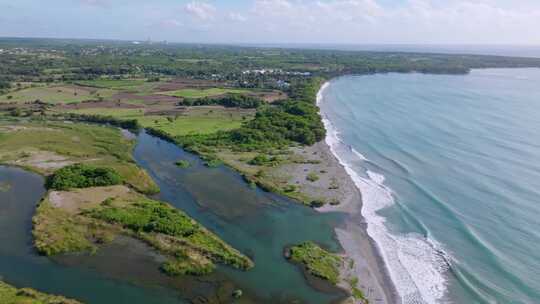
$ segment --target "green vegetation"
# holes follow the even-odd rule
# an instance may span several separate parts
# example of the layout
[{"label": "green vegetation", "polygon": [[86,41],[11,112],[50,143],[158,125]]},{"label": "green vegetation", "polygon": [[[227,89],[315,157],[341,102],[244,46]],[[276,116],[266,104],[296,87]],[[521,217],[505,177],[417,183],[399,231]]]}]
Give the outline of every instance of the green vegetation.
[{"label": "green vegetation", "polygon": [[175,161],[176,166],[180,168],[188,168],[192,165],[186,160],[180,160],[176,162]]},{"label": "green vegetation", "polygon": [[206,154],[202,156],[202,158],[205,162],[204,165],[210,168],[215,168],[223,164],[223,162],[213,154]]},{"label": "green vegetation", "polygon": [[358,288],[358,282],[359,282],[358,278],[354,277],[355,278],[349,278],[347,281],[351,290],[352,296],[357,300],[361,300],[364,304],[368,304],[369,302],[365,297],[364,293]]},{"label": "green vegetation", "polygon": [[136,79],[97,79],[95,80],[81,81],[77,81],[77,84],[84,86],[93,87],[113,89],[129,89],[136,88],[140,86],[145,84],[146,80]]},{"label": "green vegetation", "polygon": [[343,263],[342,258],[337,255],[328,252],[312,242],[305,242],[301,244],[290,248],[290,260],[302,264],[307,272],[312,275],[328,281],[334,285],[339,282],[339,270]]},{"label": "green vegetation", "polygon": [[275,167],[279,165],[280,164],[280,160],[278,157],[274,156],[269,156],[265,154],[259,154],[254,158],[247,163],[254,166],[260,166]]},{"label": "green vegetation", "polygon": [[81,304],[78,301],[65,298],[61,296],[50,295],[43,293],[37,291],[29,288],[24,288],[18,289],[5,283],[0,281],[0,303],[5,304]]},{"label": "green vegetation", "polygon": [[[159,129],[173,136],[185,136],[195,134],[199,134],[204,135],[216,133],[220,131],[228,131],[240,128],[243,122],[252,119],[255,113],[251,110],[231,110],[217,107],[215,108],[193,108],[181,114],[166,116],[168,115],[145,115],[144,111],[140,109],[118,109],[96,108],[76,110],[71,110],[70,113],[90,117],[106,117],[113,118],[125,121],[135,121],[143,127]],[[71,114],[66,114],[68,118]]]},{"label": "green vegetation", "polygon": [[[55,39],[1,38],[0,47],[3,51],[0,61],[0,89],[15,87],[17,83],[28,81],[48,82],[98,80],[132,77],[143,79],[168,76],[205,79],[213,81],[227,79],[230,83],[249,88],[283,87],[283,81],[290,82],[315,75],[327,77],[348,74],[366,74],[392,72],[450,73],[459,74],[467,73],[471,68],[540,67],[540,60],[536,58],[519,58],[496,56],[462,55],[356,51],[324,50],[310,50],[279,48],[220,46],[202,46],[198,44],[169,44],[135,45],[129,42],[109,41],[92,41]],[[266,69],[269,73],[257,73],[255,69]]]},{"label": "green vegetation", "polygon": [[203,274],[213,271],[213,261],[229,265],[239,269],[247,270],[254,265],[251,261],[218,238],[180,210],[174,208],[167,204],[147,199],[140,199],[127,205],[117,204],[103,204],[98,208],[87,211],[85,215],[108,223],[121,225],[125,229],[159,249],[173,254],[174,259],[163,266],[164,270],[171,274]]},{"label": "green vegetation", "polygon": [[75,217],[71,214],[63,209],[55,207],[46,199],[39,204],[33,219],[33,228],[32,232],[34,239],[34,245],[40,254],[51,256],[64,253],[85,251],[94,252],[97,248],[89,239],[88,220],[80,217]]},{"label": "green vegetation", "polygon": [[178,137],[177,142],[191,150],[197,151],[202,150],[206,147],[231,148],[242,151],[259,151],[271,148],[279,148],[293,144],[311,145],[323,139],[325,135],[325,130],[315,102],[315,94],[321,82],[320,78],[298,84],[296,91],[301,92],[295,95],[304,99],[289,100],[277,103],[273,106],[264,107],[259,109],[254,119],[243,124],[241,128],[227,132],[222,132],[206,135],[198,135]]},{"label": "green vegetation", "polygon": [[182,105],[189,106],[217,105],[219,105],[230,108],[234,107],[243,108],[257,108],[264,103],[261,99],[254,97],[246,95],[234,94],[227,94],[226,96],[214,98],[205,97],[201,98],[187,98],[182,101]]},{"label": "green vegetation", "polygon": [[306,177],[307,180],[311,182],[315,182],[319,180],[321,178],[314,172],[310,172]]},{"label": "green vegetation", "polygon": [[151,200],[139,194],[126,190],[121,186],[102,188],[89,188],[76,192],[63,192],[51,194],[39,204],[33,220],[33,233],[36,247],[40,253],[48,256],[72,252],[95,252],[101,244],[111,242],[119,233],[139,239],[149,244],[166,257],[167,261],[161,266],[162,270],[171,275],[189,274],[194,275],[202,275],[212,272],[215,268],[215,263],[225,264],[243,270],[253,267],[253,262],[248,258],[227,244],[183,212],[165,203]]},{"label": "green vegetation", "polygon": [[156,193],[160,190],[147,173],[135,164],[131,154],[135,142],[125,138],[117,128],[77,123],[39,122],[24,123],[16,122],[0,122],[0,163],[20,166],[44,175],[48,175],[63,167],[77,163],[83,163],[97,167],[105,167],[114,169],[122,178],[124,182],[143,193]]},{"label": "green vegetation", "polygon": [[114,169],[108,168],[103,168],[82,164],[77,164],[73,165],[67,166],[58,170],[52,175],[48,177],[46,185],[48,189],[61,190],[67,190],[75,188],[84,188],[106,186],[117,185],[121,183],[122,179],[118,173]]},{"label": "green vegetation", "polygon": [[212,88],[208,89],[184,89],[173,91],[166,92],[162,92],[159,94],[178,97],[189,98],[198,98],[211,97],[218,96],[226,94],[240,94],[247,93],[250,91],[245,89],[225,88]]},{"label": "green vegetation", "polygon": [[96,100],[100,98],[109,97],[113,95],[114,91],[110,90],[96,89],[91,89],[77,86],[63,85],[43,86],[45,85],[36,85],[36,86],[8,93],[4,95],[0,96],[0,102],[31,103],[37,100],[41,102],[54,104],[63,103],[77,103],[88,100]]}]

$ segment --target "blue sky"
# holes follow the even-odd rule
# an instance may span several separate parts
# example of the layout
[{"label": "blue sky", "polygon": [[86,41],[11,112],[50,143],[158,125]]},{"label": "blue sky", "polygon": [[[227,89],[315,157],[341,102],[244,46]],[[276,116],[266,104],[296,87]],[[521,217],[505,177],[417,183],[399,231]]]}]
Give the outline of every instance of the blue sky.
[{"label": "blue sky", "polygon": [[138,40],[148,39],[182,42],[251,43],[325,43],[370,44],[390,43],[395,44],[517,44],[540,45],[540,0],[534,0],[230,0],[226,1],[208,0],[27,0],[0,0],[0,36],[34,37],[91,38]]}]

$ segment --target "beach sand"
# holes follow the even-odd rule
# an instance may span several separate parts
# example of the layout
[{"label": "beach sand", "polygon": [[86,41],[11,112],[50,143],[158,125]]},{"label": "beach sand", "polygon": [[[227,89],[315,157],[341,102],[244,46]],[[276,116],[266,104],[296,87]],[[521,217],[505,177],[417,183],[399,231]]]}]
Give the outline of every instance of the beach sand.
[{"label": "beach sand", "polygon": [[[375,242],[367,233],[367,224],[361,213],[362,205],[362,195],[345,169],[332,152],[329,145],[324,141],[312,147],[324,161],[326,168],[331,168],[333,175],[339,180],[340,204],[335,206],[327,205],[316,210],[323,212],[342,212],[347,214],[346,221],[335,230],[338,239],[344,251],[344,255],[354,261],[354,267],[350,269],[349,265],[345,265],[342,270],[342,278],[357,277],[359,281],[358,286],[364,293],[370,303],[400,303],[399,297]],[[348,282],[342,282],[342,287],[350,289]],[[321,94],[319,94],[318,104],[321,100]],[[359,300],[355,303],[364,303]]]}]

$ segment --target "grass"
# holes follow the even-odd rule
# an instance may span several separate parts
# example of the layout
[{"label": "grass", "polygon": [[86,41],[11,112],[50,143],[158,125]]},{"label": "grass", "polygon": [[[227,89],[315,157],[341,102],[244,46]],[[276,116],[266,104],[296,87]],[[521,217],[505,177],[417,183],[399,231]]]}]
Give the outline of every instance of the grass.
[{"label": "grass", "polygon": [[34,244],[37,250],[42,254],[48,256],[71,252],[91,251],[92,252],[96,250],[96,246],[87,238],[88,232],[88,227],[84,225],[79,217],[75,217],[68,212],[59,208],[55,208],[46,198],[39,205],[33,218],[33,228],[32,233],[34,237]]},{"label": "grass", "polygon": [[312,242],[304,242],[304,243],[290,248],[290,259],[295,262],[302,264],[307,272],[312,275],[328,281],[335,285],[339,282],[339,270],[343,262],[342,258],[323,249],[314,243]]},{"label": "grass", "polygon": [[78,81],[76,84],[83,86],[122,91],[130,91],[142,94],[146,94],[150,93],[158,87],[162,82],[149,82],[144,79],[118,79],[120,80],[112,79],[96,79],[98,80]]},{"label": "grass", "polygon": [[253,118],[254,114],[254,110],[249,110],[227,109],[219,107],[193,107],[181,115],[176,116],[156,115],[145,115],[144,109],[119,109],[101,108],[83,109],[70,111],[71,113],[111,116],[123,119],[137,119],[143,127],[149,127],[162,130],[173,136],[178,136],[198,134],[211,134],[220,131],[227,131],[239,128],[243,122],[247,121]]},{"label": "grass", "polygon": [[7,102],[23,103],[28,102],[33,102],[37,100],[44,102],[56,104],[60,104],[77,103],[88,100],[97,100],[101,97],[105,98],[110,97],[116,92],[114,90],[106,89],[87,88],[71,85],[53,85],[49,86],[39,86],[23,89],[0,96],[0,103]]},{"label": "grass", "polygon": [[320,178],[315,172],[311,172],[306,176],[306,180],[310,181],[311,182],[315,182],[319,180]]},{"label": "grass", "polygon": [[243,270],[253,267],[253,262],[183,212],[165,203],[149,199],[122,186],[90,188],[66,192],[52,192],[40,204],[33,219],[34,226],[33,231],[35,245],[39,252],[48,256],[69,252],[96,251],[101,243],[107,243],[114,239],[116,235],[122,234],[139,239],[149,244],[166,257],[168,261],[162,265],[162,270],[171,275],[189,274],[194,275],[207,274],[215,269],[215,263],[225,264]]},{"label": "grass", "polygon": [[125,182],[139,191],[146,193],[155,193],[159,190],[148,174],[136,165],[131,155],[135,142],[124,138],[120,131],[115,128],[88,124],[72,123],[55,123],[51,122],[39,123],[0,123],[0,162],[23,167],[44,175],[49,175],[61,167],[74,163],[86,163],[96,166],[112,168],[118,172]]},{"label": "grass", "polygon": [[188,98],[196,98],[213,97],[230,93],[233,94],[240,94],[247,93],[250,91],[245,89],[223,88],[211,88],[207,89],[184,89],[178,90],[158,93],[163,95],[179,97]]},{"label": "grass", "polygon": [[355,278],[350,278],[346,281],[349,283],[349,288],[350,286],[352,296],[357,300],[359,300],[366,304],[370,302],[365,298],[365,297],[364,293],[358,288],[358,284],[359,282],[358,278],[354,277]]},{"label": "grass", "polygon": [[112,79],[96,79],[98,80],[78,81],[77,80],[77,84],[84,86],[113,89],[129,89],[136,88],[147,83],[145,79],[122,79],[118,80]]},{"label": "grass", "polygon": [[0,281],[0,303],[5,304],[80,304],[80,302],[62,297],[63,296],[50,295],[36,291],[36,290],[28,288],[24,288],[18,289],[12,286]]}]

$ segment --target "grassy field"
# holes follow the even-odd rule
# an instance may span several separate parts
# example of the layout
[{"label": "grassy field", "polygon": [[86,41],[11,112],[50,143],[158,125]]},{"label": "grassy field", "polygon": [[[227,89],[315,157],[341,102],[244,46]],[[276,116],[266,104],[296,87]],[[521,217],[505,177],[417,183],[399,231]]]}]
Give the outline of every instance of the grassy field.
[{"label": "grassy field", "polygon": [[143,109],[120,109],[98,108],[74,110],[69,112],[80,114],[87,114],[111,116],[123,119],[137,119],[143,127],[150,127],[160,129],[174,136],[194,134],[210,134],[219,131],[225,131],[239,128],[243,122],[247,121],[253,118],[254,114],[254,110],[244,109],[228,109],[220,107],[191,107],[186,112],[177,116],[155,115],[145,115]]},{"label": "grassy field", "polygon": [[155,184],[146,172],[138,167],[134,162],[131,153],[134,146],[134,141],[124,138],[120,131],[115,128],[85,124],[63,123],[26,123],[0,122],[0,162],[23,167],[39,173],[47,175],[62,167],[72,164],[81,162],[99,166],[115,168],[128,184],[142,192],[149,193],[154,193],[158,190]]},{"label": "grassy field", "polygon": [[162,92],[158,94],[178,97],[189,98],[197,98],[210,97],[222,95],[229,93],[238,94],[248,93],[249,90],[240,89],[226,88],[212,88],[208,89],[185,89],[174,91]]},{"label": "grassy field", "polygon": [[68,85],[56,85],[52,86],[44,86],[32,87],[13,92],[0,96],[0,103],[5,102],[14,102],[19,103],[32,102],[39,100],[44,102],[57,104],[64,103],[76,103],[88,100],[98,100],[100,97],[105,98],[111,97],[115,92],[114,90],[106,89],[86,88],[78,86]]},{"label": "grassy field", "polygon": [[123,79],[119,80],[109,79],[96,79],[98,80],[78,81],[77,84],[83,86],[108,89],[126,91],[135,91],[139,92],[146,93],[159,86],[160,82],[149,82],[144,79]]},{"label": "grassy field", "polygon": [[18,289],[12,286],[0,281],[0,303],[5,304],[80,304],[80,302],[73,300],[67,299],[63,297],[59,296],[45,294],[29,288],[24,288]]}]

